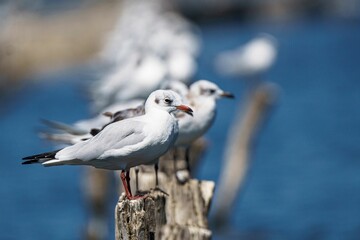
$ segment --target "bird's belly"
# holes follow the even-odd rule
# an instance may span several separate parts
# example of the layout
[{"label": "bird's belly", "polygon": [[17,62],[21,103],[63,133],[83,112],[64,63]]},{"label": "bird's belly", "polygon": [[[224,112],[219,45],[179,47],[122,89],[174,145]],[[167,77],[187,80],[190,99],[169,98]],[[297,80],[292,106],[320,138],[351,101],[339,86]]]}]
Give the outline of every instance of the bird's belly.
[{"label": "bird's belly", "polygon": [[189,145],[198,138],[202,136],[206,131],[208,127],[206,126],[192,124],[188,126],[180,128],[177,140],[176,141],[175,145],[180,146]]}]

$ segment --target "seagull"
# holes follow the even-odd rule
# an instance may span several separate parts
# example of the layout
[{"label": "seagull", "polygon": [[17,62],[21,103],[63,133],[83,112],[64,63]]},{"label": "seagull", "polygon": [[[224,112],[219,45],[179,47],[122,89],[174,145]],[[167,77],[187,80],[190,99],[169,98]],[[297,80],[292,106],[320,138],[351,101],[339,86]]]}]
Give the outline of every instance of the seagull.
[{"label": "seagull", "polygon": [[157,175],[157,164],[158,158],[166,152],[175,142],[178,132],[178,125],[177,121],[172,113],[178,110],[182,111],[191,115],[193,111],[190,107],[183,105],[181,97],[173,91],[169,90],[157,90],[150,94],[145,103],[145,113],[144,115],[119,121],[109,125],[102,130],[99,134],[87,140],[65,148],[56,151],[39,154],[23,158],[23,164],[41,163],[44,166],[75,165],[87,165],[102,169],[115,170],[121,170],[121,178],[128,199],[133,199],[137,197],[132,195],[129,183],[130,179],[129,174],[129,169],[142,164],[155,164],[156,176],[156,184],[158,184]]},{"label": "seagull", "polygon": [[[189,157],[190,147],[193,142],[205,134],[212,125],[216,116],[216,101],[221,98],[234,98],[233,94],[229,92],[226,92],[214,83],[207,80],[199,80],[190,85],[189,92],[187,96],[186,102],[194,111],[193,117],[190,118],[184,114],[180,113],[176,114],[179,125],[179,133],[174,147],[181,147],[185,148],[185,161],[186,159],[188,173],[190,173]],[[180,176],[181,172],[177,172],[177,179],[181,182],[185,182],[189,176]]]},{"label": "seagull", "polygon": [[216,100],[224,97],[227,98],[234,98],[233,94],[229,92],[226,92],[214,83],[207,80],[199,80],[194,83],[190,86],[188,95],[186,100],[193,109],[196,109],[196,112],[194,112],[193,117],[189,118],[185,115],[180,113],[176,115],[179,122],[179,134],[175,144],[177,146],[187,146],[200,137],[206,133],[213,123],[216,115]]},{"label": "seagull", "polygon": [[258,36],[247,43],[245,45],[241,46],[234,50],[227,51],[220,53],[216,60],[215,65],[219,71],[225,74],[233,75],[237,75],[249,78],[258,78],[271,67],[274,63],[276,59],[277,55],[277,43],[276,39],[272,36],[268,34],[263,33]]}]

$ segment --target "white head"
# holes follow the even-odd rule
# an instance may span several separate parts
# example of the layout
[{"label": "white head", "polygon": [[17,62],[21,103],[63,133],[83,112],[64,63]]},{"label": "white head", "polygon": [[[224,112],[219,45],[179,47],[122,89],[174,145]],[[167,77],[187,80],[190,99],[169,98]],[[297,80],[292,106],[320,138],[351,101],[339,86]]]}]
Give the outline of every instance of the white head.
[{"label": "white head", "polygon": [[190,95],[193,97],[205,97],[210,98],[215,100],[223,97],[230,98],[234,98],[234,95],[228,92],[226,92],[219,88],[216,84],[206,80],[200,80],[193,83],[190,87]]},{"label": "white head", "polygon": [[145,103],[145,112],[148,112],[150,109],[155,108],[163,110],[169,112],[167,113],[171,113],[177,110],[179,110],[191,115],[192,115],[192,111],[193,112],[191,108],[187,106],[182,104],[182,97],[178,94],[175,92],[171,90],[157,90],[153,92],[149,95],[149,96]]}]

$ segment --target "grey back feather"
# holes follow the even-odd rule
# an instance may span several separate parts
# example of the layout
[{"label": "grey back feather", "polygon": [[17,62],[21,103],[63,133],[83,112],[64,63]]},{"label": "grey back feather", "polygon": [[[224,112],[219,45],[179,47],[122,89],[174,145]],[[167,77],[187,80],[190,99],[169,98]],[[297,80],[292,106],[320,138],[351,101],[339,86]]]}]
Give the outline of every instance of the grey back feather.
[{"label": "grey back feather", "polygon": [[144,140],[145,136],[142,132],[143,126],[144,128],[144,123],[140,121],[135,121],[132,119],[126,119],[109,125],[97,135],[83,142],[78,143],[72,146],[65,148],[56,154],[56,158],[60,160],[67,160],[80,159],[86,161],[96,159],[105,152],[109,150],[115,149],[119,149],[123,147],[133,145],[138,143]]}]

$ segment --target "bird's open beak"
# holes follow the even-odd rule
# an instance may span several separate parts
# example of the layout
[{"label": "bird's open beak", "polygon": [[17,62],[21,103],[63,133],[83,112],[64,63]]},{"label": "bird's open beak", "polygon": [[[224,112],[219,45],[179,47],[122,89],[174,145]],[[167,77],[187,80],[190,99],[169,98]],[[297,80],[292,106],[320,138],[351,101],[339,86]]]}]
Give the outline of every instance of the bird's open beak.
[{"label": "bird's open beak", "polygon": [[186,113],[192,116],[193,116],[193,110],[189,107],[185,105],[180,105],[175,107],[177,108],[177,109]]},{"label": "bird's open beak", "polygon": [[231,98],[235,98],[235,97],[232,93],[228,92],[223,92],[219,95],[222,97]]}]

